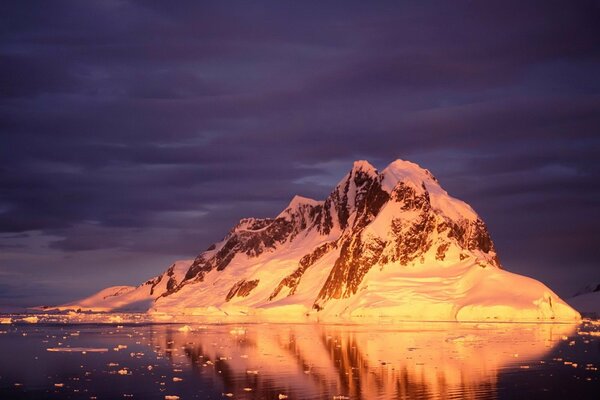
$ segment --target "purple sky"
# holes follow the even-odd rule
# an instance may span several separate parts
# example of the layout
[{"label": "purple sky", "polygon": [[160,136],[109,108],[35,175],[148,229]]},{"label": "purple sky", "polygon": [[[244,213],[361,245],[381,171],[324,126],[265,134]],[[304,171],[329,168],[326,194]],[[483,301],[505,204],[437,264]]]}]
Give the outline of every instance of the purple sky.
[{"label": "purple sky", "polygon": [[104,1],[0,2],[0,305],[51,304],[82,296],[108,285],[138,283],[164,270],[173,259],[191,258],[224,235],[241,216],[276,216],[294,194],[323,199],[356,159],[369,159],[378,169],[397,158],[412,160],[431,170],[451,194],[471,204],[486,222],[506,269],[539,278],[566,298],[587,283],[600,281],[600,8],[598,1],[366,2],[205,2]]}]

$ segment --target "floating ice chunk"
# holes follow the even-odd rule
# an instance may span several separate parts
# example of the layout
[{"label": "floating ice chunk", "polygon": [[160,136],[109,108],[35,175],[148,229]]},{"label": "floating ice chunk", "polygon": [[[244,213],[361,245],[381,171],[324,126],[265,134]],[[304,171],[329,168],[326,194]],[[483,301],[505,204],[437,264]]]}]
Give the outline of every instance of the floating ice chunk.
[{"label": "floating ice chunk", "polygon": [[0,319],[0,324],[10,324],[12,323],[12,319],[9,317],[3,317],[1,318]]},{"label": "floating ice chunk", "polygon": [[462,335],[454,337],[450,337],[446,339],[446,342],[461,343],[469,342],[473,342],[481,340],[481,338],[475,335],[468,334],[466,335]]},{"label": "floating ice chunk", "polygon": [[173,395],[165,395],[165,400],[179,400],[180,398],[179,396]]},{"label": "floating ice chunk", "polygon": [[278,394],[278,399],[280,400],[287,399],[288,397],[287,395],[283,394]]},{"label": "floating ice chunk", "polygon": [[46,350],[50,352],[80,352],[84,353],[89,352],[106,352],[109,350],[106,348],[101,348],[81,347],[55,347],[51,348],[47,348]]},{"label": "floating ice chunk", "polygon": [[178,327],[178,331],[185,332],[189,332],[193,330],[189,325],[185,325],[183,326],[179,328]]},{"label": "floating ice chunk", "polygon": [[123,375],[127,375],[131,373],[125,368],[118,370],[118,374]]},{"label": "floating ice chunk", "polygon": [[31,317],[26,317],[22,319],[22,321],[34,324],[37,323],[38,323],[39,319],[37,316],[29,316]]},{"label": "floating ice chunk", "polygon": [[183,379],[179,377],[173,377],[173,382],[179,382],[183,381]]}]

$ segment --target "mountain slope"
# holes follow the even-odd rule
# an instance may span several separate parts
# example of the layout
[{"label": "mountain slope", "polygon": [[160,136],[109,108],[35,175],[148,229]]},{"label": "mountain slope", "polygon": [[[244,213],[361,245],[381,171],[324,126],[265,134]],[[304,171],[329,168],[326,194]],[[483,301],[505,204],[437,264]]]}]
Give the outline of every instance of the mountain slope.
[{"label": "mountain slope", "polygon": [[581,313],[585,315],[596,316],[600,316],[600,284],[596,283],[594,284],[590,284],[585,287],[577,292],[574,296],[569,299],[569,303],[576,307]]},{"label": "mountain slope", "polygon": [[192,262],[191,260],[181,260],[174,263],[164,272],[160,275],[145,282],[137,287],[131,286],[116,286],[106,288],[86,298],[56,307],[62,310],[75,310],[79,309],[89,311],[103,312],[114,311],[147,311],[148,309],[160,295],[165,293],[175,287],[182,281]]},{"label": "mountain slope", "polygon": [[323,202],[296,196],[275,219],[242,219],[223,239],[198,255],[182,278],[161,289],[160,294],[151,296],[150,313],[209,315],[253,315],[259,318],[302,318],[307,315],[324,320],[342,317],[394,317],[404,319],[461,320],[569,320],[579,318],[579,314],[541,283],[503,270],[485,224],[467,204],[448,195],[430,172],[411,162],[396,160],[380,173],[367,161],[357,161]]}]

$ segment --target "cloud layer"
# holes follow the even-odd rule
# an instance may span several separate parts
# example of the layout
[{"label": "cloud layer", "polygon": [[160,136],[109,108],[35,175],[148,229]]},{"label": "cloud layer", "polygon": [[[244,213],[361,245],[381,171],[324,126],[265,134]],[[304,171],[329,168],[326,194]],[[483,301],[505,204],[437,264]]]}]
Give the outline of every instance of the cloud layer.
[{"label": "cloud layer", "polygon": [[542,279],[564,295],[600,277],[598,248],[600,124],[600,10],[595,2],[419,2],[415,3],[313,2],[199,2],[107,1],[99,2],[61,1],[30,6],[17,1],[0,4],[0,249],[1,303],[24,303],[57,301],[110,284],[133,283],[160,271],[171,258],[191,258],[211,242],[219,239],[240,216],[275,216],[295,193],[322,199],[355,159],[366,158],[381,168],[396,158],[410,159],[433,171],[450,193],[472,204],[487,222],[507,268]]}]

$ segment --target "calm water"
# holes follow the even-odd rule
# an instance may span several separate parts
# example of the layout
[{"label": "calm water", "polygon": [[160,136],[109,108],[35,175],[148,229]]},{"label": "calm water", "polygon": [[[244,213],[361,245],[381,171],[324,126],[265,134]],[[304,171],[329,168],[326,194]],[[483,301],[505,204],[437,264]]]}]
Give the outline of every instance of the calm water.
[{"label": "calm water", "polygon": [[0,399],[176,399],[225,399],[359,399],[440,399],[537,398],[600,399],[600,324],[588,320],[580,325],[562,325],[411,323],[388,325],[365,325],[191,324],[182,330],[183,324],[116,323],[112,324],[18,323],[0,325]]}]

